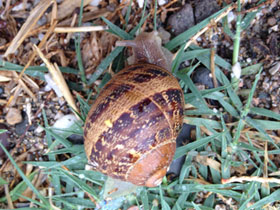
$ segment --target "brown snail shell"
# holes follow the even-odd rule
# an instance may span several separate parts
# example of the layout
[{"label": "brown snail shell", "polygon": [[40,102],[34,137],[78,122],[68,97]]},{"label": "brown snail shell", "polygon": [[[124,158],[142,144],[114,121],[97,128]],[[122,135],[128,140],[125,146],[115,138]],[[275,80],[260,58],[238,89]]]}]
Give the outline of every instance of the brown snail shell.
[{"label": "brown snail shell", "polygon": [[167,70],[157,65],[145,63],[139,63],[127,67],[115,75],[105,86],[91,108],[87,117],[84,130],[85,144],[85,148],[89,163],[97,170],[111,177],[130,182],[137,185],[141,185],[149,187],[154,187],[160,184],[165,175],[174,155],[176,147],[176,138],[183,122],[183,116],[184,100],[183,93],[176,78]]}]

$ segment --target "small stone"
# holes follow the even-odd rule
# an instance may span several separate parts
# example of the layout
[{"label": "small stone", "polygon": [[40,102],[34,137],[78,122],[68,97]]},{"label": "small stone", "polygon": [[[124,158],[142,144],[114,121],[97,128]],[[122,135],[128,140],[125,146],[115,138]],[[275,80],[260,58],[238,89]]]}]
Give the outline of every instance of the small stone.
[{"label": "small stone", "polygon": [[203,20],[210,16],[216,12],[220,9],[220,6],[218,5],[216,0],[198,0],[200,1],[195,1],[195,19],[196,23],[198,23]]},{"label": "small stone", "polygon": [[19,123],[15,125],[15,132],[17,135],[21,135],[25,133],[25,131],[28,125],[28,117],[26,113],[24,111],[23,116],[23,120]]},{"label": "small stone", "polygon": [[275,25],[277,21],[276,20],[274,17],[268,18],[268,22],[267,20],[268,25],[273,26]]},{"label": "small stone", "polygon": [[191,5],[189,4],[185,4],[179,11],[172,15],[168,18],[168,26],[171,27],[171,31],[176,35],[177,35],[183,32],[194,25],[195,24],[194,19],[193,9]]},{"label": "small stone", "polygon": [[279,70],[280,72],[280,62],[277,62],[273,67],[269,69],[269,73],[272,75],[275,75]]},{"label": "small stone", "polygon": [[84,143],[84,139],[83,136],[77,134],[73,134],[71,135],[66,139],[68,140],[74,144],[83,144]]},{"label": "small stone", "polygon": [[192,75],[192,81],[196,84],[200,85],[204,85],[206,89],[210,88],[208,89],[214,88],[214,85],[213,80],[211,76],[211,71],[208,69],[204,67],[200,67],[196,69],[195,69]]},{"label": "small stone", "polygon": [[14,125],[21,122],[22,120],[22,116],[20,110],[19,110],[15,108],[10,108],[6,116],[6,120],[8,124],[13,125]]},{"label": "small stone", "polygon": [[169,1],[165,0],[158,0],[158,5],[161,6],[167,3]]},{"label": "small stone", "polygon": [[268,96],[269,95],[265,92],[260,92],[258,97],[260,98],[258,99],[266,99]]}]

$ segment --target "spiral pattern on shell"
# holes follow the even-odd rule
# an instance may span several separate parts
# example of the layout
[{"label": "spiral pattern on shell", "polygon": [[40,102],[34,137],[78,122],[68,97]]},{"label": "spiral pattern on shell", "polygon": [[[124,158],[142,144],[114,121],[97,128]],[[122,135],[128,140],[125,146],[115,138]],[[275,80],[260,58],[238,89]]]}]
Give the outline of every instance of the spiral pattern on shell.
[{"label": "spiral pattern on shell", "polygon": [[183,93],[176,78],[168,71],[158,66],[151,64],[136,64],[127,67],[114,76],[106,85],[92,106],[86,120],[84,131],[85,143],[85,150],[90,164],[97,170],[111,177],[130,182],[137,185],[144,185],[149,187],[153,187],[161,183],[161,179],[165,175],[174,155],[176,147],[176,138],[183,122],[183,116],[184,100]]}]

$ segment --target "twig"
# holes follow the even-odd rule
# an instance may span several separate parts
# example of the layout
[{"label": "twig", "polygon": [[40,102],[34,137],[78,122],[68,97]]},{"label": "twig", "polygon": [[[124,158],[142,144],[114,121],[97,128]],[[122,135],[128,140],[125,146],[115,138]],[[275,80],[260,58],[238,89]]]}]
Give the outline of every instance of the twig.
[{"label": "twig", "polygon": [[4,184],[5,193],[9,208],[12,209],[14,209],[13,203],[9,192],[8,184]]},{"label": "twig", "polygon": [[[70,27],[74,27],[75,24],[77,19],[77,13],[74,13],[74,15],[71,22]],[[66,44],[70,41],[70,37],[71,38],[73,33],[67,33],[67,35],[64,41],[65,45]]]},{"label": "twig", "polygon": [[167,8],[173,4],[179,1],[177,0],[173,0],[163,6],[159,8],[159,9],[156,13],[157,15],[162,12],[162,10],[166,9]]},{"label": "twig", "polygon": [[[267,141],[265,141],[265,145],[264,156],[264,163],[263,174],[263,178],[266,178],[264,179],[268,178],[268,161],[269,159],[268,154],[268,150],[267,145],[268,147]],[[269,186],[267,182],[264,182],[262,185],[267,189],[269,189]]]},{"label": "twig", "polygon": [[54,30],[55,33],[71,33],[84,32],[101,31],[108,30],[108,27],[106,26],[83,26],[79,27],[56,27]]},{"label": "twig", "polygon": [[211,55],[210,59],[211,73],[215,89],[216,88],[218,87],[218,85],[215,73],[215,48],[211,48]]}]

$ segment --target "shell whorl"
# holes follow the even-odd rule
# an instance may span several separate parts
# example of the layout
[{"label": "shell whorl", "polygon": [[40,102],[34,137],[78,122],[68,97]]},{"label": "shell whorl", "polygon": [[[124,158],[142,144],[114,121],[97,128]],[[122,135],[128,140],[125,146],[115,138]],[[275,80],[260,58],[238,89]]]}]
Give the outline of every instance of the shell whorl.
[{"label": "shell whorl", "polygon": [[[99,171],[112,177],[131,182],[138,185],[144,185],[151,175],[162,169],[165,173],[173,157],[176,146],[176,138],[182,125],[184,101],[183,94],[177,80],[167,70],[152,64],[136,64],[127,67],[112,78],[103,89],[93,105],[87,117],[84,130],[85,142],[85,148],[89,163]],[[155,156],[161,161],[150,162],[155,165],[150,168],[144,169],[141,164],[148,162],[145,158],[153,160]],[[136,177],[138,173],[142,177]]]}]

